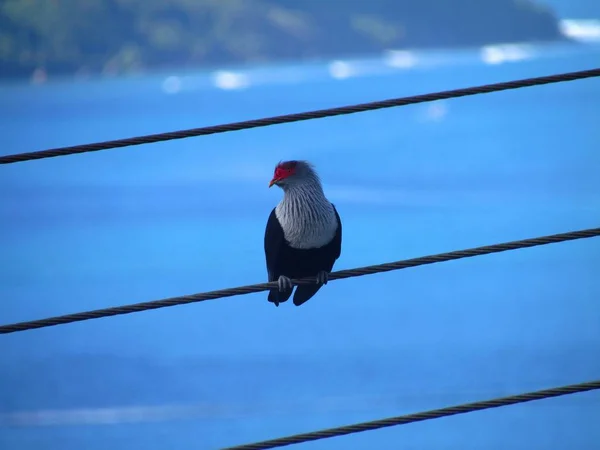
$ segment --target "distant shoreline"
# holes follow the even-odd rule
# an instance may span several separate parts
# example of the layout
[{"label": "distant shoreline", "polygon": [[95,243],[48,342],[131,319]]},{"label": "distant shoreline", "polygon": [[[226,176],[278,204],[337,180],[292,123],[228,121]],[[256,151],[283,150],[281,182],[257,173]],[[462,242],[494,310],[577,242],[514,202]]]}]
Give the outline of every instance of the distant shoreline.
[{"label": "distant shoreline", "polygon": [[521,43],[558,42],[571,40],[561,29],[559,20],[550,8],[529,0],[496,0],[492,3],[467,0],[438,1],[380,0],[361,1],[347,0],[325,8],[323,0],[254,0],[250,2],[172,0],[167,4],[161,0],[148,0],[142,4],[119,0],[108,3],[102,0],[71,3],[57,2],[42,3],[18,0],[0,10],[3,48],[0,54],[0,79],[28,80],[38,84],[54,78],[151,73],[157,70],[184,70],[192,68],[228,67],[236,65],[351,58],[382,53],[389,49],[407,50],[452,49],[517,42]]},{"label": "distant shoreline", "polygon": [[[450,48],[434,48],[395,50],[388,50],[373,54],[355,55],[333,58],[314,58],[303,60],[285,59],[274,61],[267,61],[259,64],[243,62],[217,66],[190,66],[156,67],[124,73],[109,74],[105,73],[93,73],[79,74],[67,73],[39,79],[27,78],[0,79],[0,85],[8,86],[14,84],[36,84],[81,82],[122,79],[138,79],[148,77],[158,77],[163,79],[162,86],[165,93],[176,93],[182,90],[198,89],[197,83],[208,83],[212,86],[225,90],[238,89],[264,84],[269,78],[283,76],[283,72],[295,79],[299,76],[289,75],[290,67],[310,65],[315,66],[315,70],[328,72],[330,77],[340,79],[360,77],[372,70],[387,72],[422,69],[428,66],[447,66],[452,55],[464,55],[458,58],[475,58],[486,64],[491,65],[513,63],[534,58],[532,54],[562,47],[585,48],[587,43],[571,39],[540,42],[524,42]],[[320,75],[300,77],[306,80]],[[277,83],[286,82],[279,78]],[[262,74],[266,70],[269,74]]]}]

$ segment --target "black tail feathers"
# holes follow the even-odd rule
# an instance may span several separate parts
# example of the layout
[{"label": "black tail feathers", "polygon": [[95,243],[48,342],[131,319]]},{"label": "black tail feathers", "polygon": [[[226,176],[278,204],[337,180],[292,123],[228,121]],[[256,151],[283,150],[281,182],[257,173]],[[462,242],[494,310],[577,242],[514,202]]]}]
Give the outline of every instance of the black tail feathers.
[{"label": "black tail feathers", "polygon": [[322,286],[322,285],[318,284],[312,285],[299,285],[296,289],[293,300],[294,305],[299,306],[303,304],[315,295]]},{"label": "black tail feathers", "polygon": [[[302,285],[296,287],[293,300],[294,305],[299,306],[303,304],[315,295],[321,287],[321,285]],[[292,293],[293,289],[287,290],[282,292],[276,289],[269,290],[268,301],[274,303],[276,307],[281,303],[287,302]]]}]

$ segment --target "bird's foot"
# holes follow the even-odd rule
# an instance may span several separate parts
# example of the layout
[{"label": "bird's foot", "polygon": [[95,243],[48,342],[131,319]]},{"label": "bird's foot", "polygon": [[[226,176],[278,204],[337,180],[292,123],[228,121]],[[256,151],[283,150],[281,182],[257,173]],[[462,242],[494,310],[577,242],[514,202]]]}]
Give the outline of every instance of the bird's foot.
[{"label": "bird's foot", "polygon": [[281,275],[278,279],[278,287],[280,292],[284,292],[284,291],[292,289],[293,285],[291,279],[285,276]]},{"label": "bird's foot", "polygon": [[324,271],[320,271],[317,275],[316,280],[317,278],[317,284],[322,285],[326,285],[328,282],[328,272]]}]

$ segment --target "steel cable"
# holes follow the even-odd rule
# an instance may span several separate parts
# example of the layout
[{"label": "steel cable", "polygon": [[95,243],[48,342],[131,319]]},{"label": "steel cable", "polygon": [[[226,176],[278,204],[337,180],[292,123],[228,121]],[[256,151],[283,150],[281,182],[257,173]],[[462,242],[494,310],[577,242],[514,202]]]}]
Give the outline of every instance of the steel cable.
[{"label": "steel cable", "polygon": [[231,447],[222,450],[262,450],[340,436],[388,427],[472,412],[543,399],[600,389],[600,380],[590,382],[570,385],[516,395],[454,406],[417,413],[333,428],[248,444]]},{"label": "steel cable", "polygon": [[228,132],[267,126],[349,114],[420,103],[501,91],[520,88],[582,79],[600,76],[600,68],[511,81],[418,95],[359,104],[264,118],[206,127],[162,133],[81,145],[0,156],[0,164],[9,164],[18,162],[97,151],[185,138]]},{"label": "steel cable", "polygon": [[[231,288],[140,303],[95,310],[0,326],[0,334],[5,334],[81,321],[126,314],[161,308],[264,291],[277,287],[277,282],[271,282]],[[329,280],[338,280],[436,263],[542,245],[598,236],[600,235],[600,228],[588,229],[503,243],[398,261],[388,263],[338,271],[330,274]],[[315,283],[314,278],[305,278],[292,281],[294,285]]]}]

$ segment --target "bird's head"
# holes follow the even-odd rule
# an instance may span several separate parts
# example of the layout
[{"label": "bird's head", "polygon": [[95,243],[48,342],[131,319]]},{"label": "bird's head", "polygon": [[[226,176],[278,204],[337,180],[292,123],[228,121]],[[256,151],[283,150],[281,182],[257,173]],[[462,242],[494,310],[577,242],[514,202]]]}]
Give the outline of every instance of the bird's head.
[{"label": "bird's head", "polygon": [[311,180],[318,179],[316,173],[311,164],[306,161],[290,160],[292,161],[285,161],[278,163],[275,168],[274,175],[269,184],[269,187],[276,185],[282,188],[307,182]]}]

